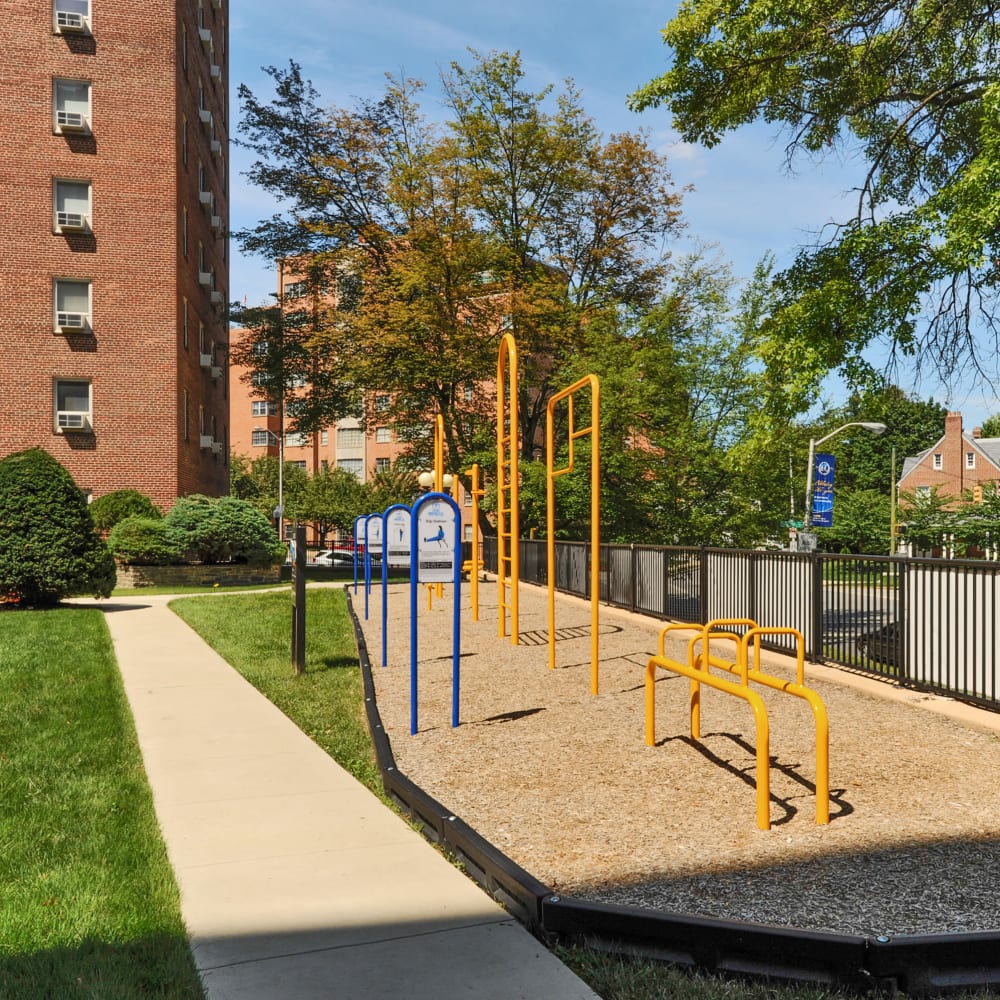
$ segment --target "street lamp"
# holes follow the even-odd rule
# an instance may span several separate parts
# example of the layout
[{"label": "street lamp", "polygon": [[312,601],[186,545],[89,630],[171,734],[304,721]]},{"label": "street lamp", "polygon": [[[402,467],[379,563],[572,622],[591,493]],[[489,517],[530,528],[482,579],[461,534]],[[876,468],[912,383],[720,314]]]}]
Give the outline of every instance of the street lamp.
[{"label": "street lamp", "polygon": [[816,447],[824,443],[843,431],[851,427],[860,427],[878,436],[887,430],[887,426],[880,422],[848,422],[820,439],[810,439],[806,491],[806,503],[803,521],[803,530],[808,532],[812,523],[812,513],[813,470]]},{"label": "street lamp", "polygon": [[265,433],[277,443],[279,464],[278,475],[278,502],[273,512],[273,516],[277,524],[277,530],[280,538],[284,541],[283,530],[283,516],[284,512],[283,501],[283,437],[266,428],[254,427],[255,432]]}]

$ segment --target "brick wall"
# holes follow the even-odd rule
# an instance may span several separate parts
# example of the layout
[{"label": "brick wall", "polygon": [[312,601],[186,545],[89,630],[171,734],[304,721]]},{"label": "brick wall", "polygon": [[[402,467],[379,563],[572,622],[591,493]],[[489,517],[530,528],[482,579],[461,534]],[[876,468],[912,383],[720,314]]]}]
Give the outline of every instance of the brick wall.
[{"label": "brick wall", "polygon": [[[229,279],[223,250],[197,197],[197,157],[211,164],[211,186],[220,193],[215,210],[228,220],[224,159],[210,155],[208,133],[190,110],[188,166],[181,161],[180,113],[192,100],[190,78],[203,72],[207,85],[209,60],[197,37],[195,0],[92,0],[92,35],[67,35],[53,30],[51,0],[18,0],[5,5],[5,62],[18,72],[4,74],[0,87],[5,114],[0,119],[0,204],[0,237],[5,248],[0,267],[0,455],[40,445],[65,465],[79,485],[96,496],[125,486],[138,489],[166,509],[183,492],[223,493],[228,489],[227,456],[200,449],[198,437],[183,441],[181,406],[186,388],[196,418],[201,405],[224,437],[227,430],[225,378],[213,380],[198,364],[197,346],[183,348],[180,303],[186,293],[217,343],[225,346],[226,319],[198,283],[196,262],[180,253],[180,202],[190,201],[191,237],[204,239],[224,302]],[[54,332],[54,278],[87,280],[92,288],[92,332],[64,334]],[[91,382],[92,433],[58,433],[54,427],[53,382],[61,377]],[[53,231],[53,179],[90,182],[92,227],[80,235]],[[52,127],[54,78],[90,82],[90,133],[60,134]],[[206,88],[206,102],[224,119],[225,74]],[[205,16],[220,39],[224,38],[226,3],[218,9],[205,0]],[[186,78],[179,59],[180,24],[189,23],[189,68]],[[225,141],[225,123],[216,133]]]}]

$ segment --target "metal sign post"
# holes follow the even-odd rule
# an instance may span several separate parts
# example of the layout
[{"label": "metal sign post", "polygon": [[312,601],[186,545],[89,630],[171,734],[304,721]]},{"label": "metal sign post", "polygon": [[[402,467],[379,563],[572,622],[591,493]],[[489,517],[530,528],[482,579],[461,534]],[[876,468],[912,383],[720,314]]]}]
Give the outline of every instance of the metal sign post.
[{"label": "metal sign post", "polygon": [[382,529],[383,525],[381,513],[371,513],[364,518],[364,543],[365,547],[364,564],[365,610],[365,620],[368,620],[369,598],[371,587],[371,560],[373,553],[381,556],[382,548]]},{"label": "metal sign post", "polygon": [[460,608],[461,602],[461,517],[458,504],[445,493],[429,493],[417,500],[412,507],[411,525],[410,636],[411,666],[411,734],[416,734],[418,726],[417,694],[418,686],[418,651],[417,596],[418,584],[452,582],[454,586],[453,621],[453,675],[452,728],[459,724]]},{"label": "metal sign post", "polygon": [[411,567],[411,510],[407,505],[398,504],[388,507],[383,516],[384,528],[383,532],[384,546],[384,554],[382,562],[382,667],[387,666],[387,638],[388,570],[389,566],[396,568]]},{"label": "metal sign post", "polygon": [[305,668],[306,614],[306,599],[305,582],[306,552],[305,527],[296,525],[294,533],[292,568],[292,661],[296,674],[301,674]]}]

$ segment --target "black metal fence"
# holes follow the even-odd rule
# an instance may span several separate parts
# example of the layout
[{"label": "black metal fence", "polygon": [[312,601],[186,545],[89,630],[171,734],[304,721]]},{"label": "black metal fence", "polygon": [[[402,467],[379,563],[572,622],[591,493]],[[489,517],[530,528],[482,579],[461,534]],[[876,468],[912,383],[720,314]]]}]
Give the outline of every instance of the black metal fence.
[{"label": "black metal fence", "polygon": [[[749,617],[763,626],[789,626],[804,634],[807,656],[886,677],[904,684],[1000,710],[997,670],[1000,648],[1000,563],[973,560],[950,560],[608,544],[600,549],[600,601],[660,619],[703,623],[716,618]],[[586,598],[590,596],[590,543],[557,542],[555,549],[555,586],[561,591]],[[546,542],[523,539],[520,544],[520,578],[527,583],[548,584]],[[484,566],[496,572],[496,538],[484,538]],[[778,640],[776,648],[788,648],[792,640]]]}]

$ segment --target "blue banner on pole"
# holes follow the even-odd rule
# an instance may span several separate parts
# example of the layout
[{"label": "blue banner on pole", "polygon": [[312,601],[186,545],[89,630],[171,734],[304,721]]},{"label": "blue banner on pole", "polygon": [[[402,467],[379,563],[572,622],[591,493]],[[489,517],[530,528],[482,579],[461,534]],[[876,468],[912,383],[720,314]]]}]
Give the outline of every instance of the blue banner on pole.
[{"label": "blue banner on pole", "polygon": [[835,459],[833,455],[827,454],[815,454],[814,481],[812,503],[812,525],[816,527],[832,527],[833,523],[834,491]]}]

